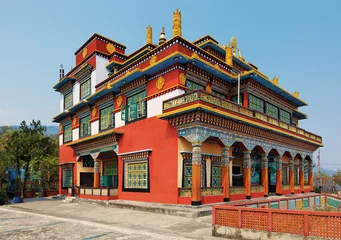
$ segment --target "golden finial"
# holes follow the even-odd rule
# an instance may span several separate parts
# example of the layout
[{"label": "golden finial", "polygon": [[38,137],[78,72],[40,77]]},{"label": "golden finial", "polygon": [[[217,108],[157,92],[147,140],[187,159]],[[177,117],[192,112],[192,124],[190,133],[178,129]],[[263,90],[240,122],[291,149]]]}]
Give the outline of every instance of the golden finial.
[{"label": "golden finial", "polygon": [[294,94],[295,97],[298,98],[299,98],[299,91],[295,91]]},{"label": "golden finial", "polygon": [[272,81],[273,81],[274,84],[278,85],[278,78],[275,76]]},{"label": "golden finial", "polygon": [[182,30],[181,23],[182,25],[181,17],[181,13],[178,9],[178,7],[174,13],[173,11],[173,37],[180,36],[181,38],[182,34]]},{"label": "golden finial", "polygon": [[159,45],[160,45],[166,42],[165,34],[165,30],[163,26],[162,28],[162,32],[161,30],[159,41]]},{"label": "golden finial", "polygon": [[226,51],[226,55],[225,60],[226,64],[230,65],[228,66],[233,66],[232,51],[232,49],[231,44],[228,44],[228,45],[224,47]]},{"label": "golden finial", "polygon": [[146,28],[146,44],[152,44],[152,29],[150,25]]}]

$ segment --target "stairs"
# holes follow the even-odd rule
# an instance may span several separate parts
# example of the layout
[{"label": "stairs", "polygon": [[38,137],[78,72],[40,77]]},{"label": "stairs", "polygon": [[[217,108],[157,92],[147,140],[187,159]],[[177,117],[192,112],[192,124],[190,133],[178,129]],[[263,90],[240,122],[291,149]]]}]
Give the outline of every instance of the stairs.
[{"label": "stairs", "polygon": [[72,203],[77,202],[78,198],[79,197],[72,196],[68,196],[63,200],[61,201],[64,203]]}]

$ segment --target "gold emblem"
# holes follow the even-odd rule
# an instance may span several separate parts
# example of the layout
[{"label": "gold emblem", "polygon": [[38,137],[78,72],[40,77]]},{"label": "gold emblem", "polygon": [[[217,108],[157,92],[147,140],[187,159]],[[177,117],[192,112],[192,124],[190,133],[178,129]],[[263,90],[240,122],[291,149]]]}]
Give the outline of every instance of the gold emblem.
[{"label": "gold emblem", "polygon": [[233,36],[231,40],[231,45],[234,50],[236,50],[238,46],[237,40],[235,36]]},{"label": "gold emblem", "polygon": [[116,49],[114,45],[110,43],[109,42],[106,46],[107,51],[111,54],[114,52],[115,52]]},{"label": "gold emblem", "polygon": [[185,85],[186,83],[186,77],[184,73],[180,73],[182,74],[179,74],[179,78],[180,84]]},{"label": "gold emblem", "polygon": [[212,89],[210,84],[207,84],[205,89],[208,93],[212,93]]},{"label": "gold emblem", "polygon": [[181,38],[182,34],[181,23],[182,23],[181,18],[181,13],[177,8],[175,13],[174,11],[173,14],[173,37],[180,36]]},{"label": "gold emblem", "polygon": [[165,79],[161,76],[157,79],[156,84],[156,86],[158,90],[161,90],[163,87],[165,83]]},{"label": "gold emblem", "polygon": [[273,81],[274,84],[278,85],[278,78],[275,76],[272,81]]},{"label": "gold emblem", "polygon": [[150,59],[150,65],[152,65],[156,63],[157,62],[157,58],[158,57],[154,56]]},{"label": "gold emblem", "polygon": [[97,109],[95,108],[93,108],[92,112],[92,116],[95,117],[97,112]]},{"label": "gold emblem", "polygon": [[84,48],[82,54],[83,58],[85,58],[87,54],[87,48]]},{"label": "gold emblem", "polygon": [[73,124],[74,126],[78,123],[77,122],[76,116],[73,120]]},{"label": "gold emblem", "polygon": [[122,104],[123,100],[122,96],[118,96],[116,102],[118,107],[120,107]]},{"label": "gold emblem", "polygon": [[295,90],[294,95],[296,98],[299,98],[299,93],[300,92],[296,91]]},{"label": "gold emblem", "polygon": [[198,58],[198,54],[195,52],[193,52],[191,56],[193,58]]}]

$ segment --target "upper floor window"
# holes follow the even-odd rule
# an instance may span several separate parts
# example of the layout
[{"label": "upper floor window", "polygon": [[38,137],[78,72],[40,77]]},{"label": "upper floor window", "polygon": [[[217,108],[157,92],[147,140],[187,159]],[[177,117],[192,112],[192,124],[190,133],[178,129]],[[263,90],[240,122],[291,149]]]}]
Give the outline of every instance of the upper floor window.
[{"label": "upper floor window", "polygon": [[280,109],[280,120],[285,122],[289,124],[290,124],[291,120],[291,116],[290,113],[284,110]]},{"label": "upper floor window", "polygon": [[127,98],[127,104],[126,108],[124,112],[122,112],[122,120],[128,121],[132,121],[137,119],[146,117],[146,101],[144,100],[146,96],[146,91],[143,91]]},{"label": "upper floor window", "polygon": [[100,110],[100,130],[104,130],[115,127],[114,126],[114,117],[113,113],[114,107],[112,106],[114,105],[110,106]]},{"label": "upper floor window", "polygon": [[249,94],[249,108],[255,110],[256,110],[260,112],[264,112],[264,101],[261,99],[251,94]]},{"label": "upper floor window", "polygon": [[[238,95],[234,95],[236,96],[232,96],[231,99],[233,102],[237,103],[238,101]],[[242,106],[243,102],[243,94],[240,94],[239,100],[239,104],[241,104]]]},{"label": "upper floor window", "polygon": [[278,119],[278,107],[275,106],[269,103],[266,103],[266,114],[268,114],[268,115],[277,119]]},{"label": "upper floor window", "polygon": [[90,116],[86,116],[86,117],[80,119],[80,137],[90,136],[89,135],[91,134],[90,127]]},{"label": "upper floor window", "polygon": [[86,156],[82,156],[83,167],[87,167],[92,168],[94,167],[94,159],[90,156],[92,155],[84,155]]},{"label": "upper floor window", "polygon": [[72,125],[70,124],[66,125],[64,127],[63,137],[64,143],[71,141],[72,141]]},{"label": "upper floor window", "polygon": [[91,94],[91,79],[89,79],[87,80],[82,83],[81,82],[80,89],[80,99],[83,99]]},{"label": "upper floor window", "polygon": [[188,91],[191,91],[199,89],[204,90],[204,86],[201,85],[192,81],[187,80],[186,82],[186,86]]},{"label": "upper floor window", "polygon": [[73,104],[73,97],[72,92],[69,93],[64,95],[64,109],[66,109],[72,106]]}]

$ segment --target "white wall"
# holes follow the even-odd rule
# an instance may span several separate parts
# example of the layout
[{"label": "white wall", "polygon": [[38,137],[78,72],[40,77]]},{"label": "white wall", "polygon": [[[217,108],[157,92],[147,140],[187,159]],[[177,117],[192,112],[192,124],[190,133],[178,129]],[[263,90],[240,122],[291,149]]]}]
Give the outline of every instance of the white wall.
[{"label": "white wall", "polygon": [[115,114],[115,128],[117,128],[125,125],[125,121],[121,120],[121,111],[117,112]]},{"label": "white wall", "polygon": [[75,83],[73,87],[73,105],[77,104],[79,102],[80,98],[80,86],[79,82],[75,82]]},{"label": "white wall", "polygon": [[91,135],[94,135],[99,133],[99,120],[97,120],[91,123]]},{"label": "white wall", "polygon": [[63,145],[63,134],[60,134],[59,137],[59,146]]},{"label": "white wall", "polygon": [[104,80],[108,78],[108,73],[109,73],[107,69],[106,68],[107,63],[108,65],[109,60],[104,58],[100,56],[96,56],[96,85]]},{"label": "white wall", "polygon": [[147,118],[152,117],[157,115],[162,114],[162,103],[163,101],[180,95],[185,93],[185,91],[180,89],[176,89],[176,90],[170,92],[162,95],[158,97],[152,99],[148,101],[147,102]]},{"label": "white wall", "polygon": [[64,110],[64,96],[61,92],[60,94],[60,112],[63,112]]},{"label": "white wall", "polygon": [[92,70],[91,77],[91,94],[94,94],[96,91],[96,87],[95,89],[96,83],[96,74],[97,70],[96,68],[93,72]]},{"label": "white wall", "polygon": [[72,141],[75,141],[79,139],[79,128],[76,128],[72,130]]}]

